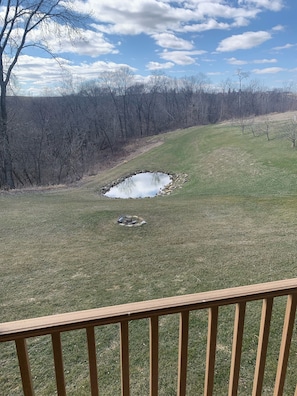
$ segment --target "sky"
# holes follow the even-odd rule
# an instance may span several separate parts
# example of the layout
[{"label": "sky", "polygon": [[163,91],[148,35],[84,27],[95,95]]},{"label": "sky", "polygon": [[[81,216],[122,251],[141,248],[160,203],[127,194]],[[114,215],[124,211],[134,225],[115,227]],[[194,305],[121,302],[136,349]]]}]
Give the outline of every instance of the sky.
[{"label": "sky", "polygon": [[[123,67],[128,67],[134,75],[137,81],[146,81],[153,73],[163,73],[171,78],[205,75],[211,88],[219,89],[228,81],[238,85],[238,72],[247,77],[242,80],[244,84],[255,82],[267,89],[277,88],[297,90],[297,0],[292,0],[148,0],[73,0],[72,7],[82,13],[86,12],[90,15],[87,26],[80,28],[80,35],[70,40],[66,33],[59,38],[54,29],[47,29],[47,43],[58,60],[53,59],[49,54],[35,48],[28,48],[23,52],[15,69],[15,86],[18,94],[29,95],[44,95],[50,93],[57,93],[64,89],[78,86],[83,82],[96,80],[103,71],[115,71]],[[33,33],[38,36],[38,31]]]}]

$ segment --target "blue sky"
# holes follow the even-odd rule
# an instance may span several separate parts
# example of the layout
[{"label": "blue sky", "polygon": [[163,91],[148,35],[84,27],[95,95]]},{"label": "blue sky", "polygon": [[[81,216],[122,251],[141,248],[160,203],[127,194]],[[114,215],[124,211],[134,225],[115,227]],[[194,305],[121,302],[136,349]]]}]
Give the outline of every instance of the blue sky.
[{"label": "blue sky", "polygon": [[48,44],[59,59],[59,64],[45,53],[28,50],[22,54],[20,61],[15,71],[18,93],[31,95],[57,92],[65,86],[73,84],[76,86],[85,81],[94,80],[104,71],[114,71],[123,66],[131,69],[137,81],[145,80],[153,73],[160,72],[172,77],[196,76],[202,73],[209,79],[209,85],[215,89],[231,81],[235,84],[238,80],[237,73],[238,69],[250,75],[243,83],[256,82],[266,88],[286,88],[297,89],[297,0],[180,0],[174,1],[162,0],[74,0],[71,5],[80,12],[90,12],[92,16],[90,23],[72,43],[68,39],[66,33],[60,41],[55,34],[47,36]]}]

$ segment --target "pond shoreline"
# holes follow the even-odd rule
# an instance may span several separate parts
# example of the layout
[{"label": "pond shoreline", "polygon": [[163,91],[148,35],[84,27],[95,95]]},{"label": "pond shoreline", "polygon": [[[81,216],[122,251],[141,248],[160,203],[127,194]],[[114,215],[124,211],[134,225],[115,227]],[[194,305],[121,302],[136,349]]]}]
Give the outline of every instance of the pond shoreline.
[{"label": "pond shoreline", "polygon": [[[173,174],[169,172],[163,171],[141,170],[138,171],[130,172],[130,173],[115,180],[101,188],[101,194],[107,198],[112,199],[124,199],[122,198],[113,198],[106,196],[106,193],[110,191],[114,187],[122,183],[127,179],[136,175],[143,173],[162,173],[168,175],[171,179],[169,183],[154,196],[162,196],[171,194],[176,188],[181,188],[184,183],[188,181],[188,174]],[[130,198],[133,199],[138,199],[136,198]]]}]

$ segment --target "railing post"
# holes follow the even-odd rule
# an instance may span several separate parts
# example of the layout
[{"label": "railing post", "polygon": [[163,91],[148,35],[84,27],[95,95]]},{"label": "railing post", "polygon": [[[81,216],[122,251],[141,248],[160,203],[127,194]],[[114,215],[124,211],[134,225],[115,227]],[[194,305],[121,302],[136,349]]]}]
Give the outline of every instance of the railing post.
[{"label": "railing post", "polygon": [[178,389],[177,396],[186,396],[186,388],[187,370],[188,348],[188,343],[189,321],[189,311],[183,311],[180,315],[180,322],[179,345],[179,353],[178,376]]},{"label": "railing post", "polygon": [[56,332],[52,334],[52,342],[54,358],[55,372],[57,388],[58,396],[66,396],[66,391],[64,373],[63,360],[62,353],[61,334],[58,332]]},{"label": "railing post", "polygon": [[130,394],[129,361],[129,336],[128,321],[124,321],[120,324],[121,346],[121,372],[122,392],[122,396],[129,396]]},{"label": "railing post", "polygon": [[206,364],[205,377],[204,396],[212,396],[213,392],[214,378],[215,363],[216,351],[217,333],[218,317],[218,306],[210,308],[209,309],[208,332],[207,343]]},{"label": "railing post", "polygon": [[282,338],[279,355],[277,371],[274,392],[274,396],[281,396],[283,393],[283,391],[285,380],[289,355],[291,340],[294,327],[297,301],[297,294],[293,294],[288,296],[283,329]]},{"label": "railing post", "polygon": [[159,378],[158,370],[159,370],[158,366],[159,344],[159,339],[158,316],[154,316],[150,318],[150,396],[158,396],[158,376]]},{"label": "railing post", "polygon": [[252,396],[261,396],[263,383],[264,373],[267,351],[269,337],[271,318],[272,314],[273,298],[263,300],[259,337],[257,355],[255,370],[253,386]]},{"label": "railing post", "polygon": [[86,330],[87,334],[88,352],[89,363],[90,377],[91,395],[94,396],[99,396],[98,385],[98,377],[97,366],[96,349],[95,334],[94,327],[88,327]]},{"label": "railing post", "polygon": [[23,338],[15,340],[19,364],[23,388],[24,396],[34,396],[34,392],[33,388],[31,371],[30,366],[27,348],[26,339]]},{"label": "railing post", "polygon": [[241,356],[242,348],[243,334],[245,314],[246,302],[242,302],[237,304],[236,305],[236,309],[234,325],[234,332],[233,339],[232,354],[230,374],[229,387],[228,396],[237,396],[238,388],[239,377]]}]

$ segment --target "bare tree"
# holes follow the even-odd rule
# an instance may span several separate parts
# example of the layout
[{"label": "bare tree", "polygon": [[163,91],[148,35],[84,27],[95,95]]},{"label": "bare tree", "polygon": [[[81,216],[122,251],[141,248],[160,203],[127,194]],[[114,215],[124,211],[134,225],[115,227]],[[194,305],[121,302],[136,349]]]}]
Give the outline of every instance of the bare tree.
[{"label": "bare tree", "polygon": [[241,117],[236,121],[238,121],[238,125],[240,128],[243,135],[248,127],[251,128],[251,129],[253,133],[253,129],[252,129],[254,122],[254,117],[252,116],[250,117]]},{"label": "bare tree", "polygon": [[121,136],[122,140],[126,140],[129,135],[128,126],[128,114],[129,88],[133,85],[134,81],[134,75],[132,71],[127,67],[122,67],[115,71],[110,71],[101,73],[99,79],[101,85],[108,90],[115,108],[119,124]]},{"label": "bare tree", "polygon": [[[56,35],[60,28],[67,31],[70,35],[74,32],[81,22],[81,15],[77,14],[72,8],[70,0],[0,0],[1,7],[0,18],[1,22],[0,33],[0,157],[1,161],[0,186],[8,188],[15,188],[13,173],[13,165],[8,128],[7,93],[13,70],[19,59],[20,55],[25,48],[32,46],[40,48],[50,53],[45,37],[49,30],[54,27]],[[39,38],[31,33],[38,29],[45,34],[43,38],[41,33]]]},{"label": "bare tree", "polygon": [[294,117],[290,122],[286,123],[285,127],[284,128],[284,135],[291,143],[293,149],[297,148],[296,147],[297,135],[297,125],[296,116],[294,116]]},{"label": "bare tree", "polygon": [[269,117],[270,116],[266,116],[264,120],[264,128],[261,128],[261,129],[265,135],[268,141],[270,140],[271,121]]},{"label": "bare tree", "polygon": [[242,96],[243,80],[248,78],[250,73],[242,71],[242,69],[237,69],[236,72],[236,74],[238,78],[239,87],[238,94],[238,108],[240,116],[244,115],[242,113],[243,108],[242,103]]}]

